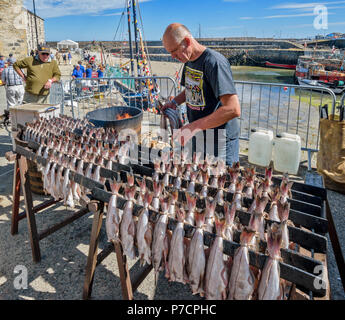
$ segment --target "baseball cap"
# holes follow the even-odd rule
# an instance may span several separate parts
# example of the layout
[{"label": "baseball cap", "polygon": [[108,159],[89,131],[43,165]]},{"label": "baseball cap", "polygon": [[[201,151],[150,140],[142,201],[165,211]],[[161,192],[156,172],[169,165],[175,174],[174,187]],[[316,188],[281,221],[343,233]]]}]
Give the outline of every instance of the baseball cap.
[{"label": "baseball cap", "polygon": [[38,46],[38,50],[39,52],[50,53],[50,48],[48,46],[44,45],[40,46]]}]

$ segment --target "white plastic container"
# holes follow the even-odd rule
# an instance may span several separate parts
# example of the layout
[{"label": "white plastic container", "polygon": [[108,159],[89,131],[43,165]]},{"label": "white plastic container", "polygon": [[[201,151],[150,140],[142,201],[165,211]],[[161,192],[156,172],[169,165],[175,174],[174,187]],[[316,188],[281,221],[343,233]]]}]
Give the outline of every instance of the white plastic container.
[{"label": "white plastic container", "polygon": [[301,152],[301,139],[299,135],[286,133],[281,133],[274,138],[273,149],[273,160],[274,170],[285,173],[293,174],[297,174],[300,162]]},{"label": "white plastic container", "polygon": [[[10,107],[10,117],[11,121],[12,131],[17,131],[19,124],[23,126],[28,122],[32,122],[39,119],[41,117],[47,118],[59,116],[60,110],[60,105],[45,104],[33,103],[29,103],[27,104],[19,105]],[[13,137],[13,132],[11,135],[13,152],[15,150],[15,145]]]},{"label": "white plastic container", "polygon": [[251,163],[259,166],[268,167],[272,158],[273,136],[273,131],[261,128],[251,129],[252,132],[249,139],[248,157],[248,161]]},{"label": "white plastic container", "polygon": [[15,106],[10,107],[10,115],[12,127],[13,130],[17,130],[18,123],[19,124],[24,126],[27,122],[32,122],[39,119],[41,117],[48,118],[53,117],[57,117],[60,112],[60,106],[58,105],[47,104],[33,103],[26,104]]}]

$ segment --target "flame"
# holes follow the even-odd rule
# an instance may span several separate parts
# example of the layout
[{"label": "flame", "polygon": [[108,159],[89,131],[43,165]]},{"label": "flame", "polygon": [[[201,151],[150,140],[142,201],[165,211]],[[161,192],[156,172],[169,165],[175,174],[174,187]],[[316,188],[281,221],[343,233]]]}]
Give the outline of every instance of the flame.
[{"label": "flame", "polygon": [[119,114],[116,115],[116,120],[128,119],[132,117],[133,116],[129,115],[129,113],[125,113],[121,115]]}]

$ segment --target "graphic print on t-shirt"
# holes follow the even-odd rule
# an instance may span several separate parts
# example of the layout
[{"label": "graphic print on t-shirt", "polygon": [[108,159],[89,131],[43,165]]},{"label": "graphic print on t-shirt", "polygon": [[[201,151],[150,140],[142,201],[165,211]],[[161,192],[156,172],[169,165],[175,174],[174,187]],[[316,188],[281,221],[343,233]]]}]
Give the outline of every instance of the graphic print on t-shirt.
[{"label": "graphic print on t-shirt", "polygon": [[187,66],[185,70],[185,75],[186,103],[191,109],[196,110],[203,110],[205,106],[205,101],[202,89],[203,85],[203,73],[202,71],[193,69]]}]

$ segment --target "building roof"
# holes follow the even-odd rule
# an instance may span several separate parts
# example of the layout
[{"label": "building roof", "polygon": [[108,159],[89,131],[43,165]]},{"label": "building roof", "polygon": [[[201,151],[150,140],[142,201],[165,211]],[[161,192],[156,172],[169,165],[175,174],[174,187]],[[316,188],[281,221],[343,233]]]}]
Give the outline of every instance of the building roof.
[{"label": "building roof", "polygon": [[57,44],[68,45],[75,44],[73,45],[78,45],[78,43],[74,41],[67,39],[65,40],[63,40],[57,43]]},{"label": "building roof", "polygon": [[24,10],[25,10],[32,15],[35,16],[40,19],[44,21],[44,19],[31,11],[24,7],[21,8]]}]

